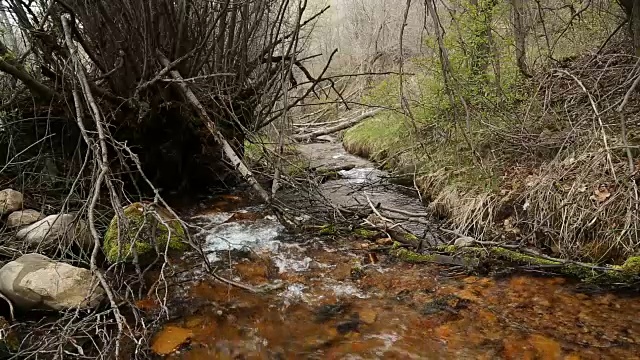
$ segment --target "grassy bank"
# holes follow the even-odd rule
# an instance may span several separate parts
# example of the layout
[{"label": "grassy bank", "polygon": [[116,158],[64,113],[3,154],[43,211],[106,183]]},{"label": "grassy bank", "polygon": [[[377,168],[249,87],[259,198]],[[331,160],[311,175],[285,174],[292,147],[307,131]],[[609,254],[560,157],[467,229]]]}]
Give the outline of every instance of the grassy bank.
[{"label": "grassy bank", "polygon": [[[619,85],[625,71],[631,71],[635,60],[620,56],[618,50],[596,56],[590,55],[579,58],[559,70],[550,71],[519,89],[521,95],[492,108],[479,106],[467,110],[465,123],[463,110],[458,109],[458,122],[453,125],[447,113],[455,113],[452,109],[417,108],[413,121],[400,113],[389,111],[353,127],[344,134],[343,143],[348,152],[367,157],[394,172],[413,175],[433,214],[447,219],[455,230],[479,238],[527,244],[559,258],[604,263],[622,264],[625,259],[640,252],[639,225],[637,214],[638,200],[636,159],[640,142],[638,111],[640,102],[636,95],[630,97],[625,113],[626,129],[621,128],[620,115],[614,108],[624,96],[629,84]],[[613,60],[618,62],[615,67],[608,66]],[[588,89],[599,88],[597,93]]]}]

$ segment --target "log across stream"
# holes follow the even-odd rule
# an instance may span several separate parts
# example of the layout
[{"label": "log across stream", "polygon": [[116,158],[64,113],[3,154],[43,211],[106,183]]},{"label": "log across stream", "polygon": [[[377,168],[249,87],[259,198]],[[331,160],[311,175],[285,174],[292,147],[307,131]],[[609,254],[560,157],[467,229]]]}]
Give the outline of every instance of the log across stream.
[{"label": "log across stream", "polygon": [[[493,277],[470,276],[456,267],[402,262],[385,252],[374,250],[390,244],[385,237],[324,233],[288,234],[276,220],[265,214],[261,206],[252,204],[241,196],[225,195],[211,198],[195,211],[191,220],[216,273],[225,283],[205,274],[188,256],[174,265],[182,269],[180,286],[172,287],[168,306],[180,316],[163,325],[151,342],[153,350],[174,359],[523,359],[632,359],[640,352],[640,300],[635,295],[591,292],[564,278],[528,275]],[[344,153],[337,144],[315,144],[306,148],[318,163],[354,166],[341,174],[342,178],[324,183],[327,196],[338,202],[363,201],[359,186],[385,175],[374,170],[372,164]],[[413,211],[420,211],[420,202],[387,186],[383,188],[367,187],[368,197],[393,201],[394,206]],[[153,311],[153,303],[140,303]],[[232,283],[249,285],[249,291]]]}]

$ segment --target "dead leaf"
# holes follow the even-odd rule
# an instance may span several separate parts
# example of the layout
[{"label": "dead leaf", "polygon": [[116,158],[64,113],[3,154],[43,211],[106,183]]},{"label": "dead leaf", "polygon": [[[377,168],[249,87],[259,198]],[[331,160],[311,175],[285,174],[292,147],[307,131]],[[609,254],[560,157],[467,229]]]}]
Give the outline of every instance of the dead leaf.
[{"label": "dead leaf", "polygon": [[139,300],[136,303],[136,307],[141,310],[153,310],[158,309],[159,305],[156,300],[148,298],[143,299]]},{"label": "dead leaf", "polygon": [[592,200],[596,201],[597,203],[601,203],[607,200],[611,195],[611,194],[608,188],[607,184],[601,184],[595,189],[594,190],[594,194],[589,198]]},{"label": "dead leaf", "polygon": [[193,335],[191,330],[175,326],[165,326],[155,337],[151,347],[154,352],[159,355],[167,355],[177,350],[180,346],[188,341]]},{"label": "dead leaf", "polygon": [[376,239],[376,244],[379,245],[383,246],[386,245],[391,245],[393,244],[393,240],[390,238],[381,238],[377,240]]}]

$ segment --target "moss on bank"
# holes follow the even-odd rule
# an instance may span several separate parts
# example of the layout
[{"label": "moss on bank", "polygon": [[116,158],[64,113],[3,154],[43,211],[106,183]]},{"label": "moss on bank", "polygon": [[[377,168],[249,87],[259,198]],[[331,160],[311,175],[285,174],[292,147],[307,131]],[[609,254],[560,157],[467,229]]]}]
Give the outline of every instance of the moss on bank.
[{"label": "moss on bank", "polygon": [[129,224],[120,237],[121,240],[119,244],[119,230],[118,217],[114,216],[105,234],[104,241],[104,252],[108,260],[113,263],[118,262],[132,262],[134,258],[133,247],[141,262],[155,255],[155,243],[162,252],[166,247],[173,250],[185,250],[187,246],[185,232],[179,221],[172,219],[167,210],[159,208],[152,209],[141,203],[134,203],[124,208],[124,214]]},{"label": "moss on bank", "polygon": [[362,228],[357,228],[354,230],[354,234],[367,239],[372,239],[379,235],[381,233],[378,231]]},{"label": "moss on bank", "polygon": [[[343,137],[343,144],[346,150],[377,162],[396,175],[416,174],[416,183],[432,214],[447,219],[452,229],[472,237],[481,238],[487,233],[504,235],[508,239],[516,240],[527,235],[538,248],[554,249],[566,259],[620,264],[639,250],[632,239],[636,223],[629,223],[626,219],[636,219],[627,206],[632,200],[633,190],[628,183],[602,184],[609,176],[601,170],[610,167],[605,153],[591,149],[572,149],[566,158],[556,157],[557,153],[552,151],[553,159],[541,155],[535,162],[522,163],[520,158],[515,157],[513,148],[486,131],[472,129],[469,140],[453,134],[444,141],[434,141],[430,135],[421,136],[419,143],[415,141],[409,121],[392,112],[384,112],[372,119],[363,122],[346,131]],[[443,125],[428,117],[417,119],[416,127],[420,133]],[[625,173],[624,164],[615,164],[616,173]],[[544,232],[531,233],[536,228],[549,229]],[[585,150],[584,155],[576,156],[575,152]],[[467,146],[469,141],[474,144],[474,151]],[[473,156],[475,150],[481,161]]]},{"label": "moss on bank", "polygon": [[[629,257],[623,265],[603,266],[591,264],[566,263],[527,254],[497,246],[493,247],[466,247],[462,248],[451,245],[445,245],[432,248],[435,252],[459,256],[469,261],[473,258],[478,259],[480,263],[490,264],[495,261],[499,261],[522,266],[540,266],[547,267],[551,270],[582,281],[603,284],[622,283],[626,284],[636,282],[640,277],[640,257]],[[434,254],[420,255],[405,249],[400,249],[395,251],[394,255],[405,261],[414,262],[422,260],[418,262],[432,262],[427,259],[433,259]]]}]

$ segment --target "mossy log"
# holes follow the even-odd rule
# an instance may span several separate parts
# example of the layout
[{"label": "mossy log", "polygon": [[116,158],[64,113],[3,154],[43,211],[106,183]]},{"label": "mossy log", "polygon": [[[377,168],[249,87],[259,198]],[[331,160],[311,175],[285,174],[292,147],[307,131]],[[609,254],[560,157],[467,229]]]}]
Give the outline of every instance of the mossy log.
[{"label": "mossy log", "polygon": [[463,266],[469,268],[475,267],[479,265],[479,260],[473,256],[445,255],[434,253],[421,254],[403,247],[396,246],[391,251],[392,255],[408,263],[432,263],[446,265],[450,265]]},{"label": "mossy log", "polygon": [[455,254],[464,258],[476,258],[481,263],[493,261],[497,260],[522,266],[538,266],[552,269],[560,274],[579,279],[586,282],[590,282],[602,284],[625,283],[631,283],[640,280],[640,256],[628,258],[622,265],[603,265],[571,262],[554,259],[543,256],[538,256],[531,254],[526,254],[516,249],[509,249],[499,246],[467,247],[459,247],[452,245],[442,245],[430,249],[432,253]]}]

